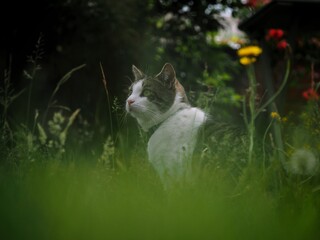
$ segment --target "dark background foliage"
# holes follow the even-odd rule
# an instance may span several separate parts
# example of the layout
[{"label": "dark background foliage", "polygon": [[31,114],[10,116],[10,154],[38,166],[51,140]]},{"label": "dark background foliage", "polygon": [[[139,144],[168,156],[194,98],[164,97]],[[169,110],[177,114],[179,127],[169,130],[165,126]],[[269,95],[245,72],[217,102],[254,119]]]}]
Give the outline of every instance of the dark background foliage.
[{"label": "dark background foliage", "polygon": [[[84,63],[86,67],[74,73],[71,78],[61,89],[56,97],[59,105],[67,106],[71,109],[80,108],[83,115],[98,124],[106,120],[107,116],[106,98],[102,82],[101,62],[107,81],[111,102],[116,96],[122,105],[130,82],[131,74],[131,65],[134,64],[149,73],[157,73],[165,62],[171,62],[175,67],[180,81],[182,81],[188,91],[195,91],[202,86],[198,84],[205,69],[209,72],[220,71],[227,71],[231,74],[236,74],[235,67],[232,57],[234,52],[227,52],[222,48],[208,45],[206,41],[206,32],[216,30],[219,25],[212,15],[228,5],[236,9],[241,5],[239,1],[163,1],[151,0],[147,1],[131,0],[114,1],[110,0],[31,0],[29,1],[6,1],[1,8],[1,29],[0,70],[2,74],[10,69],[13,88],[17,91],[30,88],[30,80],[24,76],[24,71],[32,71],[33,66],[28,59],[35,52],[37,41],[39,55],[37,60],[42,69],[36,71],[32,90],[31,109],[39,109],[40,113],[44,111],[49,98],[58,81],[70,70]],[[26,106],[27,90],[20,96],[11,108],[11,114],[21,119],[27,117]],[[220,4],[218,9],[215,4]]]}]

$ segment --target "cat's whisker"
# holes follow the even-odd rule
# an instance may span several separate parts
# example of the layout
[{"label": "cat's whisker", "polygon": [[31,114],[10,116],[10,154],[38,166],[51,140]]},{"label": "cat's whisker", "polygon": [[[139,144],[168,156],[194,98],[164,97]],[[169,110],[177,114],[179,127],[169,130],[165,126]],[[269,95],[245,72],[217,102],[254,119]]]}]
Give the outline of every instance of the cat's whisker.
[{"label": "cat's whisker", "polygon": [[119,121],[119,126],[121,129],[124,124],[126,120],[127,122],[127,117],[128,113],[124,111],[120,116]]},{"label": "cat's whisker", "polygon": [[137,103],[135,103],[135,106],[141,108],[139,109],[144,110],[140,112],[142,113],[143,112],[147,112],[153,114],[158,114],[158,112],[154,111],[147,107],[141,104]]},{"label": "cat's whisker", "polygon": [[124,77],[129,80],[132,85],[134,81],[135,80],[133,80],[128,76]]}]

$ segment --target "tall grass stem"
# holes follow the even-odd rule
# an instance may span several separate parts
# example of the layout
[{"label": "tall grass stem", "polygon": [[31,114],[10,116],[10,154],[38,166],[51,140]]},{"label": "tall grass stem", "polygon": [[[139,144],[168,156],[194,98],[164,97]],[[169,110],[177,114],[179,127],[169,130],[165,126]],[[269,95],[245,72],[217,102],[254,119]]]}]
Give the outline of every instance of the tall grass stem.
[{"label": "tall grass stem", "polygon": [[101,62],[99,63],[100,67],[102,76],[102,80],[105,92],[107,97],[107,101],[109,116],[110,127],[110,131],[112,138],[113,139],[114,139],[113,128],[113,124],[111,111],[111,107],[109,94],[107,82],[103,67]]},{"label": "tall grass stem", "polygon": [[71,70],[60,79],[51,95],[49,99],[48,104],[43,117],[43,125],[45,121],[49,110],[54,104],[54,98],[57,93],[63,84],[64,84],[70,79],[73,74],[74,73],[79,70],[85,67],[86,65],[87,64],[83,64],[81,65],[76,67]]},{"label": "tall grass stem", "polygon": [[288,58],[286,66],[286,70],[283,81],[282,82],[280,86],[276,92],[270,97],[270,99],[263,104],[256,112],[254,116],[255,119],[266,107],[267,107],[278,97],[283,90],[286,85],[287,81],[288,81],[289,75],[291,68],[291,63],[290,58]]},{"label": "tall grass stem", "polygon": [[256,88],[256,82],[254,66],[253,65],[249,65],[247,69],[247,72],[250,84],[250,92],[249,101],[250,117],[250,121],[248,126],[249,138],[249,142],[248,161],[249,165],[251,165],[253,161],[253,157],[255,132],[255,108]]}]

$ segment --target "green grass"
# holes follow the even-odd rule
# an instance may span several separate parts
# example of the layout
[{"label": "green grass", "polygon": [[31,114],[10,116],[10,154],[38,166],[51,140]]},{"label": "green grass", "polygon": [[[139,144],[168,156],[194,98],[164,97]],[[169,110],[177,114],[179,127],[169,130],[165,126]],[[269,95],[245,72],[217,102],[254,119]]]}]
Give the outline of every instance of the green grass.
[{"label": "green grass", "polygon": [[133,158],[131,166],[112,171],[95,164],[88,164],[88,159],[80,161],[80,157],[74,156],[67,159],[69,163],[48,159],[24,165],[17,169],[11,170],[2,166],[0,174],[0,231],[1,239],[176,239],[318,239],[320,232],[319,191],[312,190],[307,182],[303,185],[299,179],[292,178],[277,187],[272,182],[274,172],[263,176],[261,170],[257,167],[245,170],[238,180],[233,179],[230,171],[221,168],[206,170],[190,184],[172,188],[169,192],[164,191],[155,173],[144,159],[137,157]]},{"label": "green grass", "polygon": [[[147,142],[145,136],[137,131],[133,133],[127,125],[115,136],[103,140],[101,135],[97,139],[93,133],[100,131],[80,121],[74,122],[80,110],[67,110],[63,108],[47,116],[53,104],[55,94],[60,88],[80,66],[72,70],[61,79],[53,93],[40,125],[38,111],[35,115],[33,127],[18,124],[15,128],[10,128],[6,114],[1,119],[0,160],[0,239],[46,240],[128,239],[195,240],[215,239],[219,240],[238,239],[304,239],[318,239],[320,235],[320,189],[319,166],[311,163],[319,159],[319,103],[313,102],[296,121],[280,122],[284,134],[283,139],[286,144],[283,152],[288,164],[299,149],[309,152],[309,157],[298,156],[296,165],[304,171],[306,166],[313,166],[316,170],[310,175],[292,175],[285,171],[278,157],[280,151],[274,143],[268,127],[263,136],[263,140],[256,138],[254,150],[250,155],[252,161],[248,164],[248,143],[244,140],[237,143],[221,129],[223,137],[210,146],[201,160],[196,157],[195,161],[207,163],[198,173],[183,184],[173,186],[165,191],[157,175],[148,162],[145,150]],[[8,99],[13,99],[19,95],[5,95],[2,100],[5,111],[10,106]],[[111,112],[110,101],[106,99],[110,114]],[[270,127],[276,121],[271,119]]]}]

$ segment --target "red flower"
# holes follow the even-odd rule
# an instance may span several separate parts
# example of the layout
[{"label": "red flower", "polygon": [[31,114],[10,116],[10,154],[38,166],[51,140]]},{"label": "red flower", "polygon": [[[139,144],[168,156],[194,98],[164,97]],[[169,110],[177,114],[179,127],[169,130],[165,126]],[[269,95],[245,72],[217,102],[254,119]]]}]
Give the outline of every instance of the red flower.
[{"label": "red flower", "polygon": [[280,40],[284,35],[284,31],[281,29],[269,29],[266,37],[268,41],[269,40],[271,39]]},{"label": "red flower", "polygon": [[303,98],[305,98],[307,100],[318,100],[319,98],[319,94],[312,88],[310,88],[308,89],[302,93]]},{"label": "red flower", "polygon": [[247,0],[246,5],[250,7],[259,7],[264,5],[270,2],[272,0]]},{"label": "red flower", "polygon": [[286,49],[286,48],[288,45],[287,41],[286,40],[282,40],[277,43],[277,48],[281,50]]},{"label": "red flower", "polygon": [[249,6],[255,7],[257,3],[257,0],[250,0],[248,1],[247,1],[246,5]]}]

